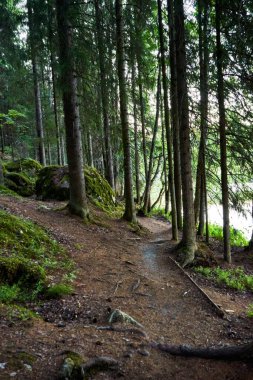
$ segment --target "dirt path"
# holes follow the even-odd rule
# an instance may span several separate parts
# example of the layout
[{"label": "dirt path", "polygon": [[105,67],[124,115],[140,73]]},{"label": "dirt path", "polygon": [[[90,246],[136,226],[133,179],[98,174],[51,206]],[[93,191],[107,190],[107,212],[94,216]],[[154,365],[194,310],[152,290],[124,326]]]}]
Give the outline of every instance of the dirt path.
[{"label": "dirt path", "polygon": [[[5,369],[0,369],[0,379],[7,379],[11,377],[22,380],[37,379],[56,379],[58,369],[66,351],[70,350],[77,352],[85,358],[91,358],[97,356],[108,356],[119,360],[120,368],[116,371],[95,374],[93,379],[112,379],[123,377],[130,379],[220,379],[253,380],[253,369],[251,363],[207,360],[202,359],[174,357],[150,347],[152,341],[180,344],[187,343],[198,346],[203,345],[232,344],[239,343],[252,336],[250,322],[244,323],[235,318],[223,319],[219,318],[198,291],[168,259],[168,253],[173,247],[170,237],[170,225],[159,221],[142,218],[141,223],[153,233],[140,238],[121,220],[111,220],[100,213],[96,214],[101,221],[100,225],[85,225],[77,218],[69,216],[66,212],[54,210],[60,203],[39,202],[32,200],[16,200],[6,197],[1,197],[0,205],[16,214],[28,217],[47,228],[68,249],[77,265],[78,275],[75,284],[75,294],[60,300],[53,300],[40,305],[30,305],[42,318],[32,324],[22,323],[9,326],[5,320],[0,321],[1,342],[0,363],[7,363]],[[136,332],[99,330],[100,326],[107,326],[110,313],[115,309],[119,309],[131,315],[144,326],[146,337]],[[30,367],[25,366],[25,356],[33,358]]]}]

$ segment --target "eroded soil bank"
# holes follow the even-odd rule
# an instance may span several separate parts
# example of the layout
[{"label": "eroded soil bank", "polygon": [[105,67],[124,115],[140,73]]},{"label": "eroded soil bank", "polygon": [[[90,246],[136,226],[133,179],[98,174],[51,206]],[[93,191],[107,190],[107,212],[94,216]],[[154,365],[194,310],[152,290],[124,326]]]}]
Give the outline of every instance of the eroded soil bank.
[{"label": "eroded soil bank", "polygon": [[[1,196],[1,207],[21,216],[27,217],[48,229],[68,250],[76,263],[78,271],[74,285],[75,293],[60,300],[53,300],[29,306],[41,316],[37,320],[13,323],[3,317],[0,322],[0,363],[6,363],[0,370],[0,379],[14,378],[23,380],[36,379],[57,379],[60,365],[69,350],[79,354],[86,360],[98,356],[112,357],[120,363],[116,370],[94,374],[93,379],[114,379],[122,377],[128,379],[234,379],[253,380],[253,367],[251,362],[210,360],[204,359],[178,357],[163,353],[151,346],[151,342],[186,344],[201,346],[224,344],[238,344],[253,338],[252,321],[243,316],[243,308],[237,308],[233,314],[226,314],[226,318],[220,318],[202,295],[170,260],[168,256],[173,248],[173,244],[170,240],[170,226],[164,222],[142,218],[141,222],[150,232],[143,236],[137,236],[122,220],[111,220],[101,213],[96,212],[101,221],[100,225],[85,225],[77,218],[69,216],[65,211],[55,211],[62,204],[51,202],[40,202],[29,199],[15,199]],[[119,309],[129,314],[144,326],[142,335],[130,325],[120,325],[121,331],[104,330],[99,327],[108,326],[108,319],[113,309]],[[221,304],[226,296],[230,300],[229,308],[237,304],[235,296],[232,301],[230,292],[221,293],[219,300]],[[211,287],[206,290],[213,295]]]}]

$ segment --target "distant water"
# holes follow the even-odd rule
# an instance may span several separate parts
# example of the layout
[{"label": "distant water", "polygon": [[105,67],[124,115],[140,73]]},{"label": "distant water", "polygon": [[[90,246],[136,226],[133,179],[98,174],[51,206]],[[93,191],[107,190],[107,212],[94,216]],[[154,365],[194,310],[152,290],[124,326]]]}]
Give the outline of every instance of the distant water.
[{"label": "distant water", "polygon": [[[251,203],[246,203],[248,204],[245,204],[244,212],[243,214],[233,209],[230,209],[230,221],[231,227],[235,227],[234,228],[242,231],[247,239],[249,240],[251,237],[253,225],[251,213]],[[222,226],[223,222],[222,211],[222,206],[220,205],[209,205],[208,209],[209,217],[209,222],[213,224],[216,224]]]}]

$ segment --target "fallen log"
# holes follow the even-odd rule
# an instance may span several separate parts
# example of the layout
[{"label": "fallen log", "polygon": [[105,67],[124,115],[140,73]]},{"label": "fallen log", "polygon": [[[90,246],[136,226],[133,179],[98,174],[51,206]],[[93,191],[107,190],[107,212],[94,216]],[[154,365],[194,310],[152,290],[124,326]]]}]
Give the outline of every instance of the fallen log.
[{"label": "fallen log", "polygon": [[231,346],[225,346],[199,347],[192,347],[194,346],[184,344],[180,345],[163,344],[155,342],[151,342],[150,345],[151,347],[170,354],[180,356],[196,357],[208,359],[227,360],[235,360],[252,359],[253,355],[253,341],[244,344]]}]

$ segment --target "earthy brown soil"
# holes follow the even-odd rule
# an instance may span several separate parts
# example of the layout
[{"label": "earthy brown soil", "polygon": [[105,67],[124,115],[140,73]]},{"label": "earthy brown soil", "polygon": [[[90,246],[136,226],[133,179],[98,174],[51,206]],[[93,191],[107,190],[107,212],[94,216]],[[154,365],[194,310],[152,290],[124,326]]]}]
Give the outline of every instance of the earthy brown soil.
[{"label": "earthy brown soil", "polygon": [[[210,296],[227,311],[224,319],[217,316],[216,312],[201,293],[169,258],[169,254],[173,255],[174,243],[170,241],[170,225],[164,222],[141,217],[140,222],[149,232],[139,237],[123,220],[112,220],[99,211],[94,212],[101,221],[100,225],[96,224],[86,225],[79,219],[70,215],[65,211],[55,211],[63,204],[50,202],[40,202],[30,199],[19,200],[7,197],[1,197],[0,206],[16,214],[29,218],[48,229],[62,245],[66,247],[77,265],[78,273],[75,283],[75,293],[60,300],[52,300],[39,305],[29,305],[42,317],[32,322],[20,322],[11,324],[4,317],[0,321],[0,363],[7,363],[4,369],[0,369],[0,379],[14,378],[22,380],[37,379],[50,380],[57,379],[60,366],[67,351],[74,351],[86,359],[98,356],[107,356],[119,361],[119,370],[97,373],[91,379],[113,379],[122,377],[128,379],[180,379],[253,380],[253,364],[248,361],[224,361],[178,357],[163,353],[151,347],[150,342],[178,344],[186,343],[196,346],[205,346],[225,344],[238,344],[253,339],[253,321],[245,316],[245,308],[252,300],[252,295],[245,293],[239,293],[217,287],[194,277]],[[109,326],[108,317],[113,309],[119,309],[129,314],[144,326],[145,336],[130,325],[121,325],[125,331],[115,331],[99,330],[100,326]]]}]

